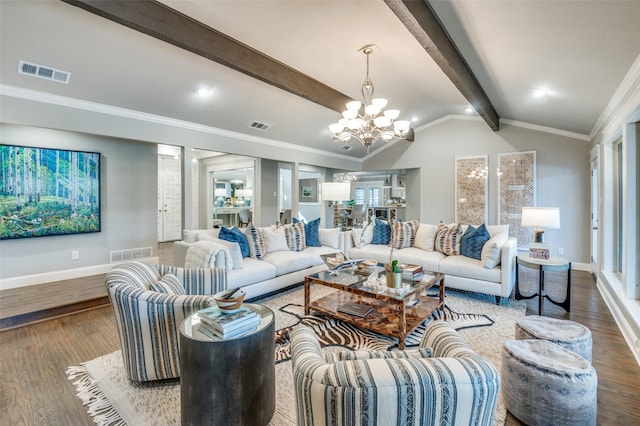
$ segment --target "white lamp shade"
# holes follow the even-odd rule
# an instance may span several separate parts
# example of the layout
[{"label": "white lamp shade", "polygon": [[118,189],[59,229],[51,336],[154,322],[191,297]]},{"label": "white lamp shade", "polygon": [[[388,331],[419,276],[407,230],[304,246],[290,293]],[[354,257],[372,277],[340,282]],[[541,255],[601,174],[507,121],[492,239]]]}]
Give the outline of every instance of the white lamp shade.
[{"label": "white lamp shade", "polygon": [[227,193],[227,190],[224,188],[216,188],[214,192],[214,195],[217,197],[226,197]]},{"label": "white lamp shade", "polygon": [[342,112],[343,119],[344,118],[350,120],[356,118],[358,114],[357,110],[346,110]]},{"label": "white lamp shade", "polygon": [[374,124],[378,127],[383,127],[381,128],[387,127],[391,125],[391,119],[385,116],[379,116],[374,119]]},{"label": "white lamp shade", "polygon": [[348,110],[353,111],[357,113],[361,107],[361,102],[359,101],[351,101],[347,103],[346,106]]},{"label": "white lamp shade", "polygon": [[344,182],[324,182],[321,184],[322,188],[322,199],[325,201],[344,201],[350,199],[350,182],[346,181]]},{"label": "white lamp shade", "polygon": [[559,208],[551,207],[523,207],[521,218],[521,226],[526,227],[535,228],[560,229],[560,219]]},{"label": "white lamp shade", "polygon": [[344,125],[340,123],[334,123],[329,126],[329,131],[333,134],[338,134],[344,129]]},{"label": "white lamp shade", "polygon": [[384,112],[384,115],[390,119],[393,120],[397,119],[400,113],[400,111],[396,109],[392,109]]},{"label": "white lamp shade", "polygon": [[376,98],[372,99],[372,105],[374,105],[380,109],[380,110],[386,106],[388,102],[388,100],[383,98]]}]

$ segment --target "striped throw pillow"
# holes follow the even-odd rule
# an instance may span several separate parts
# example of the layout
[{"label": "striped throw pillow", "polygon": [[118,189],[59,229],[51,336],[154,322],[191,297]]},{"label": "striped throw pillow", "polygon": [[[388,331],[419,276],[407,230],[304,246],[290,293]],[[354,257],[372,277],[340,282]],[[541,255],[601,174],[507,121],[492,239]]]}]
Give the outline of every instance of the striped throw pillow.
[{"label": "striped throw pillow", "polygon": [[266,245],[263,230],[255,227],[251,222],[247,227],[247,229],[245,232],[249,245],[250,253],[250,257],[252,257],[261,260],[266,254]]},{"label": "striped throw pillow", "polygon": [[170,273],[167,273],[158,281],[150,285],[150,290],[158,292],[165,293],[173,295],[179,295],[186,294],[185,290],[181,283],[176,276]]},{"label": "striped throw pillow", "polygon": [[419,226],[419,222],[415,220],[404,222],[397,220],[392,223],[392,227],[393,231],[392,236],[391,246],[396,249],[399,249],[411,247],[414,245],[415,237]]},{"label": "striped throw pillow", "polygon": [[305,228],[305,224],[302,222],[297,222],[291,225],[285,225],[284,229],[288,247],[290,251],[301,251],[306,249]]},{"label": "striped throw pillow", "polygon": [[449,256],[454,255],[460,255],[460,241],[462,234],[460,224],[452,224],[450,227],[443,223],[440,223],[436,231],[435,246],[435,250]]}]

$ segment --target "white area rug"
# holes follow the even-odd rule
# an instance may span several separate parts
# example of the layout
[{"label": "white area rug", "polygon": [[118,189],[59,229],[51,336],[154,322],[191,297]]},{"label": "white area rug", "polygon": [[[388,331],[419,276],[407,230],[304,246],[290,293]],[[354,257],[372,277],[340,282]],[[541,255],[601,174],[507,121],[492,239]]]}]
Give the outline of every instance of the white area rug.
[{"label": "white area rug", "polygon": [[[76,387],[78,397],[82,400],[94,422],[99,425],[180,425],[180,391],[179,380],[140,384],[130,381],[124,370],[121,352],[117,351],[69,368],[66,373]],[[258,302],[271,308],[276,314],[276,408],[270,425],[296,425],[291,365],[288,359],[288,336],[287,329],[301,321],[315,329],[326,351],[347,345],[356,349],[381,349],[394,348],[396,340],[358,329],[337,321],[314,316],[302,317],[303,288],[298,288]],[[503,342],[514,337],[515,320],[525,315],[526,303],[503,299],[501,306],[496,305],[493,297],[481,295],[447,291],[446,309],[433,316],[452,322],[476,352],[490,361],[500,370]],[[495,425],[505,424],[506,410],[500,396],[496,416]],[[419,343],[423,328],[419,328],[408,338],[407,347]],[[327,292],[328,288],[316,287],[316,292]]]}]

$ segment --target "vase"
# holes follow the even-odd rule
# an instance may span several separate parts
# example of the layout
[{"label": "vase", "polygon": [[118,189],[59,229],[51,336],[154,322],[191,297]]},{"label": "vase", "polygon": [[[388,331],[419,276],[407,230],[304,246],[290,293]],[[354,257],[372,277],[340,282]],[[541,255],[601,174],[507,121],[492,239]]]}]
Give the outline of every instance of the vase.
[{"label": "vase", "polygon": [[387,286],[390,288],[401,288],[402,286],[402,273],[400,272],[396,272],[386,271],[386,276]]}]

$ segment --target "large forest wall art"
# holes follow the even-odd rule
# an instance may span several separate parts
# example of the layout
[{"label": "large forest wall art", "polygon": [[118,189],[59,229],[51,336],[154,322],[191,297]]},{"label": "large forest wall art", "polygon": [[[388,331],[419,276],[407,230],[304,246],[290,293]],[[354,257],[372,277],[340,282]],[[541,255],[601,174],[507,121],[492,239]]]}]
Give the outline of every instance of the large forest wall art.
[{"label": "large forest wall art", "polygon": [[10,239],[96,232],[101,231],[100,200],[100,153],[6,145],[2,144],[0,148],[0,239]]}]

